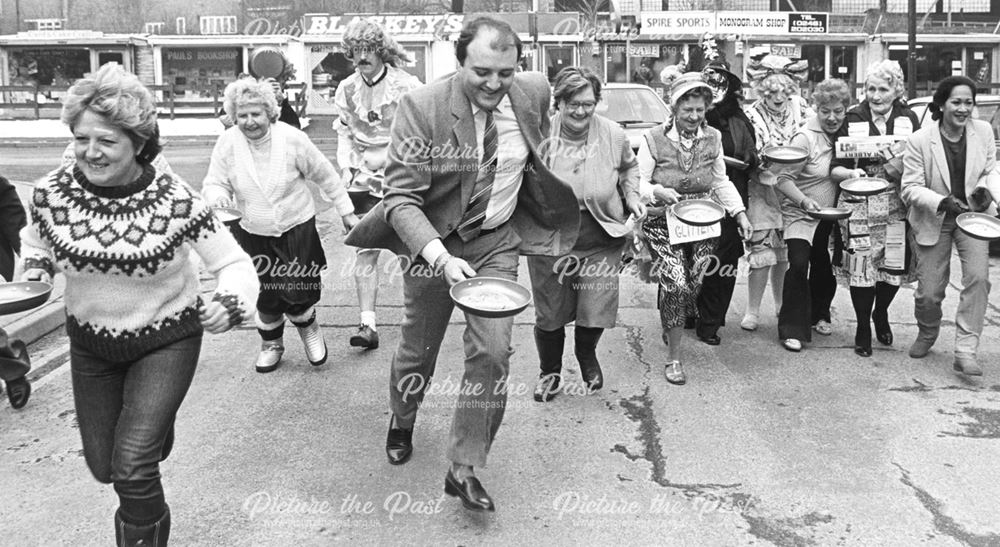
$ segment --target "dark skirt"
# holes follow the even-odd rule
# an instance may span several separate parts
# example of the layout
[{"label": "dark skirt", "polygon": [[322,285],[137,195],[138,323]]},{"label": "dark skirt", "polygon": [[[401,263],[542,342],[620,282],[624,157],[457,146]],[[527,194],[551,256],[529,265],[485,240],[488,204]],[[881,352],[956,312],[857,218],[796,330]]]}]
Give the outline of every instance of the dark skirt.
[{"label": "dark skirt", "polygon": [[231,227],[238,244],[252,257],[260,283],[260,290],[257,307],[259,312],[269,315],[300,315],[320,301],[323,274],[327,264],[321,241],[313,217],[276,237],[251,234],[238,225]]}]

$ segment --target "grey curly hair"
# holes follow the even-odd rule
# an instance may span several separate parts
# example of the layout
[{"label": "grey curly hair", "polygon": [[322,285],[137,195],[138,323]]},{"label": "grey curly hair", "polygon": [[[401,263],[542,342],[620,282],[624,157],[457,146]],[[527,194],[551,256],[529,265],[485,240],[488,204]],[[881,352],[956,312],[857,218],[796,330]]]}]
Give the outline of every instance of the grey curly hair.
[{"label": "grey curly hair", "polygon": [[280,112],[274,91],[270,83],[265,80],[259,80],[250,77],[239,79],[229,84],[224,91],[224,100],[223,107],[227,116],[232,120],[236,119],[237,109],[241,106],[256,104],[263,106],[268,118],[272,123],[277,120]]}]

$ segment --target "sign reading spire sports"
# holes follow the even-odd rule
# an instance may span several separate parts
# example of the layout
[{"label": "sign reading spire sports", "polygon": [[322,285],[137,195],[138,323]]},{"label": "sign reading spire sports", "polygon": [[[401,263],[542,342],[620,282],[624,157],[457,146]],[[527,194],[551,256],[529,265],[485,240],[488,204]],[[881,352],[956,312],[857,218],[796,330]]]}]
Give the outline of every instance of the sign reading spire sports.
[{"label": "sign reading spire sports", "polygon": [[641,35],[699,34],[700,33],[750,35],[784,35],[793,33],[800,34],[824,34],[828,32],[828,13],[726,11],[674,11],[672,12],[642,12],[641,17]]}]

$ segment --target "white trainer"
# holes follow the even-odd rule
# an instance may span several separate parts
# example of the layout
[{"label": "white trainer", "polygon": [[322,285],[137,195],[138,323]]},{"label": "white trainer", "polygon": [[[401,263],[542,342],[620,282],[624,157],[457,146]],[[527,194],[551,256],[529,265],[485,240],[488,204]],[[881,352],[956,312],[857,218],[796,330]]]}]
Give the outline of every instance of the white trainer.
[{"label": "white trainer", "polygon": [[316,366],[324,364],[327,358],[327,347],[322,333],[319,327],[318,322],[314,319],[312,323],[305,327],[296,327],[304,345],[306,355],[311,365]]},{"label": "white trainer", "polygon": [[261,345],[261,349],[255,364],[255,370],[259,373],[267,373],[275,370],[278,366],[284,351],[284,347],[280,338],[279,340],[263,341]]}]

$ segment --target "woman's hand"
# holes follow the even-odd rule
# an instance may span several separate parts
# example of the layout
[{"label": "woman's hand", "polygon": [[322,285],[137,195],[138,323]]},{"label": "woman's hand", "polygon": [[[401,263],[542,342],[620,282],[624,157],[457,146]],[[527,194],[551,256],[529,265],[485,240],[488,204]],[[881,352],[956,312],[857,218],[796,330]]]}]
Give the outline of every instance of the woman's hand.
[{"label": "woman's hand", "polygon": [[205,304],[203,303],[200,309],[199,318],[202,325],[205,330],[213,334],[223,333],[232,327],[229,314],[228,309],[220,303],[216,301],[212,301]]},{"label": "woman's hand", "polygon": [[626,205],[628,209],[635,218],[637,220],[644,218],[646,214],[646,208],[638,194],[630,194],[628,198],[626,198]]},{"label": "woman's hand", "polygon": [[659,186],[655,186],[653,189],[653,195],[656,200],[670,205],[677,203],[680,199],[680,195],[675,189]]},{"label": "woman's hand", "polygon": [[223,196],[216,199],[212,206],[213,207],[230,208],[234,207],[232,200],[228,197]]},{"label": "woman's hand", "polygon": [[52,284],[52,277],[46,270],[39,268],[32,268],[24,271],[21,278],[24,281],[34,281]]},{"label": "woman's hand", "polygon": [[804,210],[808,212],[812,211],[813,212],[819,211],[821,208],[818,203],[814,200],[807,197],[800,203],[800,207]]},{"label": "woman's hand", "polygon": [[952,195],[948,195],[942,199],[938,206],[937,211],[939,213],[950,213],[957,215],[969,211],[969,208],[958,200]]},{"label": "woman's hand", "polygon": [[342,222],[345,229],[345,234],[349,232],[353,227],[357,225],[360,221],[356,214],[350,212],[349,214],[342,216]]},{"label": "woman's hand", "polygon": [[753,233],[753,228],[745,212],[741,212],[737,214],[735,219],[738,225],[738,229],[743,240],[749,240]]}]

